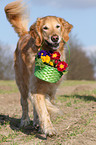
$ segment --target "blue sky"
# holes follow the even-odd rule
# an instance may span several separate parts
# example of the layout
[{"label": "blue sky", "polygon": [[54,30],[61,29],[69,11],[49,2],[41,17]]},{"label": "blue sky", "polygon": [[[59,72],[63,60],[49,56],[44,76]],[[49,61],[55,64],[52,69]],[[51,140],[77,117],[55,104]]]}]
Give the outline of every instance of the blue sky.
[{"label": "blue sky", "polygon": [[[63,18],[73,25],[74,27],[72,31],[72,35],[77,35],[77,37],[79,41],[88,52],[91,49],[96,49],[96,0],[25,0],[29,6],[30,14],[30,19],[29,26],[35,22],[38,17],[43,17],[49,15],[53,15],[58,16]],[[7,20],[4,12],[4,8],[6,5],[15,0],[0,0],[0,40],[3,44],[7,44],[15,48],[17,42],[19,38]]]}]

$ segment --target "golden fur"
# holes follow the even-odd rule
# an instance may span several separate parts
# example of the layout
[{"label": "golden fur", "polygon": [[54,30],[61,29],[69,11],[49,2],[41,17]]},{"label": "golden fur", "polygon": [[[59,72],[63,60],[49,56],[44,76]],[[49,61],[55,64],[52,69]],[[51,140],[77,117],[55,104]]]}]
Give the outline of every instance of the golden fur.
[{"label": "golden fur", "polygon": [[37,53],[43,42],[44,44],[41,49],[48,51],[50,50],[52,51],[56,50],[60,52],[63,60],[64,54],[64,44],[61,38],[62,38],[67,42],[69,38],[68,34],[71,31],[72,25],[68,23],[68,22],[61,18],[53,16],[49,16],[41,18],[38,18],[36,22],[31,26],[29,32],[27,29],[28,20],[26,15],[24,6],[21,3],[21,1],[16,1],[9,4],[5,7],[5,11],[7,18],[14,28],[16,32],[20,38],[18,42],[17,47],[14,54],[14,64],[16,80],[21,96],[22,113],[21,126],[25,126],[29,124],[30,120],[28,114],[28,101],[27,103],[28,96],[31,100],[33,105],[33,113],[34,117],[33,124],[35,126],[39,124],[42,130],[45,134],[50,136],[55,134],[56,133],[50,119],[50,115],[49,115],[51,111],[56,112],[60,111],[52,104],[51,103],[54,99],[56,91],[56,90],[62,79],[62,78],[56,83],[49,83],[39,79],[38,78],[34,76],[35,60],[35,56]]}]

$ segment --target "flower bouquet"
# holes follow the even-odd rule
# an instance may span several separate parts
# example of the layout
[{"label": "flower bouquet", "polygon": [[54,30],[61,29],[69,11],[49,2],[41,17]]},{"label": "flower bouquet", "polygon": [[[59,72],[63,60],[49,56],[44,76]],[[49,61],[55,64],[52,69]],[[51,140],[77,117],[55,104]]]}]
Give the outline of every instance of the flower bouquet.
[{"label": "flower bouquet", "polygon": [[61,61],[60,58],[60,53],[56,51],[52,53],[53,52],[47,52],[44,50],[40,50],[37,54],[35,58],[35,70],[34,75],[38,78],[45,81],[52,83],[56,83],[60,79],[62,75],[66,73],[67,72],[66,68],[67,70],[68,65],[65,61]]}]

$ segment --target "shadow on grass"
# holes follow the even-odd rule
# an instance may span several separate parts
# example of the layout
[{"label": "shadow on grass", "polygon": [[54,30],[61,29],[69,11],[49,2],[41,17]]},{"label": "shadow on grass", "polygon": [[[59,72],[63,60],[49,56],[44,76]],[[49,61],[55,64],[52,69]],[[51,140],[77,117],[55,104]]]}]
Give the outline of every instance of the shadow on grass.
[{"label": "shadow on grass", "polygon": [[60,97],[71,98],[69,97],[73,98],[77,98],[81,99],[85,101],[92,101],[96,102],[96,98],[94,96],[86,95],[81,95],[75,94],[73,95],[60,95]]},{"label": "shadow on grass", "polygon": [[28,127],[20,128],[19,125],[20,127],[20,123],[21,119],[14,118],[10,117],[7,115],[0,115],[0,125],[3,125],[1,126],[5,125],[5,127],[8,123],[9,124],[11,129],[16,131],[20,131],[24,133],[24,134],[36,136],[34,137],[44,140],[46,140],[46,137],[43,137],[41,133],[38,132],[38,128],[33,128],[33,124],[32,126],[33,122],[32,120],[30,124],[31,125],[26,126]]}]

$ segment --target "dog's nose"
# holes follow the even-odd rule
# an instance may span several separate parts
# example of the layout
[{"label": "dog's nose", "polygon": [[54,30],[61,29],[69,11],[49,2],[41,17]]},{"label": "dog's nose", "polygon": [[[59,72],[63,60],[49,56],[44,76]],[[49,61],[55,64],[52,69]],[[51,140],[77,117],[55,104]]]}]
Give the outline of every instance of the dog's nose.
[{"label": "dog's nose", "polygon": [[54,42],[58,42],[59,38],[59,36],[57,35],[53,35],[52,37],[51,35],[51,40]]}]

